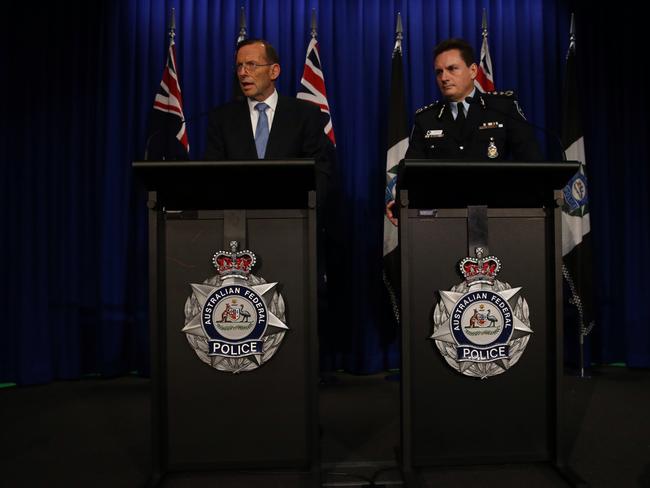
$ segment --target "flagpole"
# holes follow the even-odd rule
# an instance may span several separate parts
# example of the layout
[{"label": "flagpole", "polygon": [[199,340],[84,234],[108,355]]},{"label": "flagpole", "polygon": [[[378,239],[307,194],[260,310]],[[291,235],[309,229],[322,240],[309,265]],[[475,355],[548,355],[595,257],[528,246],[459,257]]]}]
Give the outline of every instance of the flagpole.
[{"label": "flagpole", "polygon": [[174,42],[175,38],[176,23],[175,16],[175,8],[172,8],[171,11],[170,26],[170,30],[169,35],[171,42]]},{"label": "flagpole", "polygon": [[242,4],[240,12],[240,29],[239,34],[237,40],[237,44],[247,39],[247,28],[245,10],[245,8]]},{"label": "flagpole", "polygon": [[[580,378],[585,378],[584,353],[584,320],[582,311],[578,308],[579,318],[578,336],[579,342],[579,362]],[[576,41],[575,32],[574,13],[571,14],[569,37],[569,48],[567,52],[567,61],[575,47],[575,39]]]},{"label": "flagpole", "polygon": [[482,34],[483,38],[487,38],[489,36],[488,35],[487,12],[485,8],[483,9],[482,20]]},{"label": "flagpole", "polygon": [[312,39],[317,39],[317,26],[316,9],[312,7],[311,26],[311,34],[310,34]]},{"label": "flagpole", "polygon": [[397,52],[402,53],[403,28],[401,16],[401,12],[398,12],[397,16],[397,20],[395,36],[396,41],[394,46],[393,55]]}]

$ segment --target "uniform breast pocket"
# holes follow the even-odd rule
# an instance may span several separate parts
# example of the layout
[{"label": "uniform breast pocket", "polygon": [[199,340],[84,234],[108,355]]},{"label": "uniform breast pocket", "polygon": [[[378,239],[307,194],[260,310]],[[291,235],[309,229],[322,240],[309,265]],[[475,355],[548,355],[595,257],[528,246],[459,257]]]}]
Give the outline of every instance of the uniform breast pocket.
[{"label": "uniform breast pocket", "polygon": [[446,134],[441,132],[430,136],[425,139],[426,146],[429,157],[433,157],[437,154],[447,151],[450,143],[450,141]]},{"label": "uniform breast pocket", "polygon": [[506,129],[503,127],[488,128],[480,127],[478,131],[478,136],[479,140],[486,141],[490,140],[499,141],[506,141]]},{"label": "uniform breast pocket", "polygon": [[506,136],[505,128],[500,127],[498,128],[489,128],[478,131],[478,152],[486,156],[490,159],[496,159],[501,157],[505,154]]}]

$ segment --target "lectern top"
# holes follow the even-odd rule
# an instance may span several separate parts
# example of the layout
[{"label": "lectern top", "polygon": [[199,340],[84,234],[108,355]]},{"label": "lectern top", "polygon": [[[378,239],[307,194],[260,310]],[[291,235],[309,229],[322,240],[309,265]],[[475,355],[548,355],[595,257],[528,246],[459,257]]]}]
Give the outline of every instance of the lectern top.
[{"label": "lectern top", "polygon": [[563,188],[579,168],[580,163],[576,161],[557,162],[493,161],[432,160],[402,160],[398,176],[398,188],[409,192],[409,205],[413,208],[447,208],[479,204],[495,207],[539,207],[553,201],[554,191]]},{"label": "lectern top", "polygon": [[311,159],[279,160],[203,161],[136,161],[132,164],[136,177],[136,181],[150,191],[157,191],[159,202],[181,208],[307,208],[307,192],[315,189],[315,161]]}]

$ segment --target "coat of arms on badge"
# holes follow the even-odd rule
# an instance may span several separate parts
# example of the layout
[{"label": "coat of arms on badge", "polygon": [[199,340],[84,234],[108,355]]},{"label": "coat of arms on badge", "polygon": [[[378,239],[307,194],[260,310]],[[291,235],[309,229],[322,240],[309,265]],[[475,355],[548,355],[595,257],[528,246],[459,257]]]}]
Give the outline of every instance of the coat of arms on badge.
[{"label": "coat of arms on badge", "polygon": [[185,302],[185,325],[182,331],[200,359],[217,370],[238,373],[254,370],[267,361],[276,353],[288,328],[285,322],[285,306],[283,298],[276,289],[277,283],[268,283],[263,279],[250,273],[256,261],[255,254],[248,250],[238,251],[238,242],[232,240],[229,251],[218,251],[213,258],[213,264],[219,273],[200,284],[191,284],[192,293]]},{"label": "coat of arms on badge", "polygon": [[476,248],[476,258],[467,257],[460,262],[460,270],[466,280],[455,286],[449,291],[440,291],[441,299],[436,306],[433,315],[434,329],[430,339],[434,340],[437,347],[449,365],[464,375],[485,378],[503,373],[519,360],[529,340],[532,331],[529,318],[529,309],[525,299],[520,295],[521,287],[511,288],[509,284],[495,279],[501,267],[500,260],[493,256],[483,257],[483,248]]}]

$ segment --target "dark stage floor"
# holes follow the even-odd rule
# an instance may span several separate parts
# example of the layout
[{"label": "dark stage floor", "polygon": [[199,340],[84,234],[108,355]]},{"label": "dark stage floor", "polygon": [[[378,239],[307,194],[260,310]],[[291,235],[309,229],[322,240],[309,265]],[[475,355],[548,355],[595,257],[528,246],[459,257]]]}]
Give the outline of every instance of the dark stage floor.
[{"label": "dark stage floor", "polygon": [[[148,483],[151,458],[149,380],[135,377],[114,379],[96,379],[53,383],[48,385],[0,390],[0,410],[4,424],[0,446],[0,487],[142,487]],[[588,381],[566,376],[568,413],[566,429],[571,467],[592,487],[650,487],[650,423],[647,419],[650,408],[650,371],[608,367],[599,368]],[[324,486],[363,486],[364,480],[376,479],[375,486],[402,486],[396,466],[396,453],[399,443],[399,382],[386,380],[386,375],[358,376],[340,374],[320,388]],[[544,465],[513,464],[505,465],[441,468],[424,473],[424,487],[556,487],[567,486],[555,471]],[[296,480],[289,475],[273,480],[254,474],[235,474],[217,479],[208,474],[175,477],[164,486],[283,487],[296,486]]]}]

